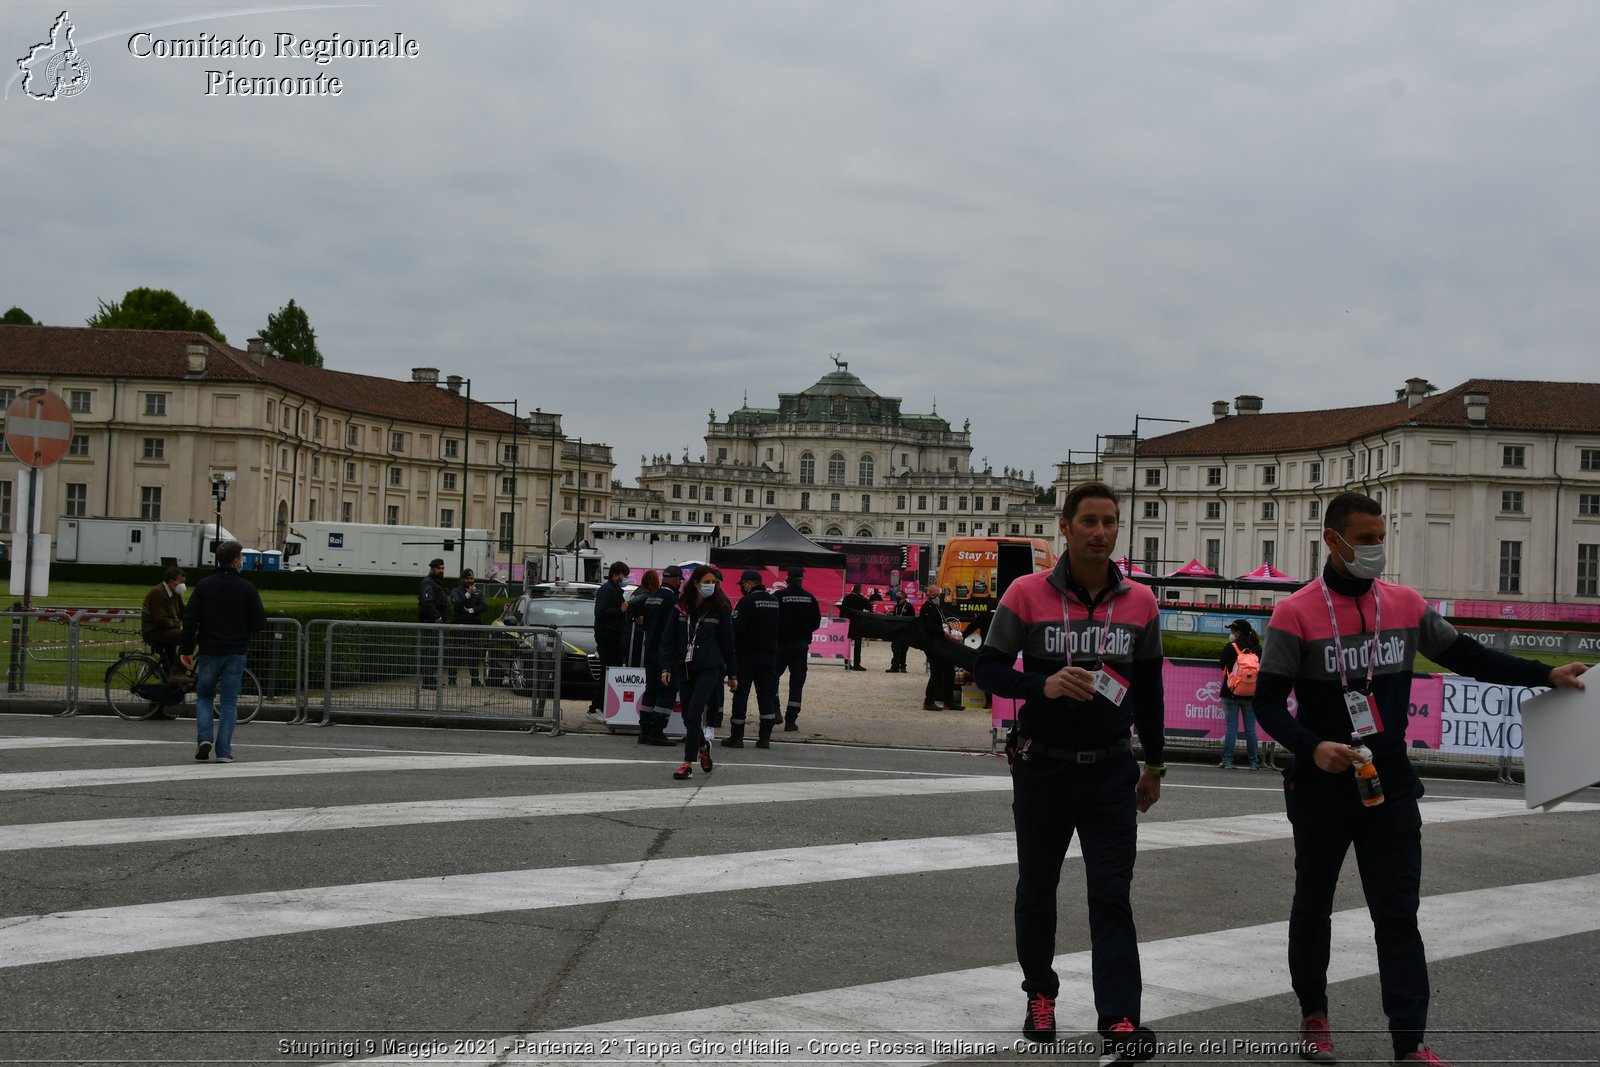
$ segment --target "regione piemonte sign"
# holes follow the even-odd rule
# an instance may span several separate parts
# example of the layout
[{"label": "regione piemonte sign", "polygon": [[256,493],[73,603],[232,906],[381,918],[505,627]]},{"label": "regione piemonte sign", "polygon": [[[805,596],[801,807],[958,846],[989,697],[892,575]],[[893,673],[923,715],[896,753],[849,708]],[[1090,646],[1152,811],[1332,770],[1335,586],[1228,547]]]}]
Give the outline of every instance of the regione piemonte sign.
[{"label": "regione piemonte sign", "polygon": [[12,453],[20,463],[37,469],[52,466],[65,455],[72,437],[73,421],[68,405],[58,396],[45,390],[36,388],[27,390],[18,395],[8,408],[6,418],[6,441]]}]

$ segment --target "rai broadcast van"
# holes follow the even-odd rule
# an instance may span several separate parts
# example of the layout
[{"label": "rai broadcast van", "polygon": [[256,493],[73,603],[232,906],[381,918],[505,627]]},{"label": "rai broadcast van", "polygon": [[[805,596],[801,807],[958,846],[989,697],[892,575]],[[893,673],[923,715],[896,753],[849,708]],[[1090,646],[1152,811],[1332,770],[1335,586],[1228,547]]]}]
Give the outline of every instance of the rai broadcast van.
[{"label": "rai broadcast van", "polygon": [[939,566],[937,582],[946,592],[945,613],[958,615],[966,632],[985,629],[1000,597],[1000,586],[1021,575],[1053,568],[1057,558],[1052,544],[1042,537],[955,537],[948,541]]}]

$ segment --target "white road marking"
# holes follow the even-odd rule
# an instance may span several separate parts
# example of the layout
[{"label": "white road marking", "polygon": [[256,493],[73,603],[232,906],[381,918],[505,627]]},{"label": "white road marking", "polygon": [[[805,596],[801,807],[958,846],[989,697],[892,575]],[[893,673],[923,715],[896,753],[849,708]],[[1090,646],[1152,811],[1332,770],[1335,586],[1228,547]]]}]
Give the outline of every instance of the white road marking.
[{"label": "white road marking", "polygon": [[[627,901],[1009,865],[1015,860],[1013,834],[1002,833],[816,846],[657,860],[418,878],[189,899],[0,919],[0,968],[395,922]],[[1291,828],[1282,813],[1152,823],[1140,828],[1140,851],[1287,839]],[[1507,816],[1536,817],[1515,801],[1472,801],[1423,805],[1423,822],[1430,825]],[[1078,856],[1076,841],[1068,856]]]},{"label": "white road marking", "polygon": [[83,747],[93,746],[154,745],[173,743],[156,739],[116,739],[53,737],[0,737],[0,750]]},{"label": "white road marking", "polygon": [[687,809],[722,806],[1010,791],[1009,778],[940,778],[935,779],[841,780],[753,785],[709,786],[685,792],[671,787],[546,795],[534,795],[265,810],[209,814],[70,821],[0,826],[0,851],[48,848],[95,846],[145,842],[448,823],[480,820],[567,816],[664,808]]},{"label": "white road marking", "polygon": [[[1046,1062],[1097,1055],[1089,951],[1059,955],[1053,963],[1062,981],[1056,1010],[1059,1050],[1056,1054],[1018,1037],[1024,1001],[1018,968],[1013,963],[608,1022],[583,1027],[502,1037],[495,1057],[451,1056],[453,1065],[570,1064],[580,1060],[648,1064],[787,1062],[938,1063],[976,1054],[960,1045],[998,1045],[998,1053],[1021,1052],[1021,1058]],[[1291,992],[1285,957],[1287,923],[1280,922],[1141,943],[1140,953],[1143,976],[1142,1021],[1148,1025],[1174,1016],[1235,1005]],[[1440,960],[1600,931],[1600,910],[1592,906],[1600,887],[1600,874],[1438,895],[1422,899],[1418,920],[1431,959]],[[1362,908],[1335,913],[1329,982],[1341,982],[1376,975],[1369,915]],[[1294,1018],[1262,1020],[1284,1026],[1282,1035],[1250,1035],[1253,1039],[1286,1043],[1296,1040]],[[541,1044],[548,1048],[594,1046],[586,1056],[538,1053]],[[735,1050],[754,1041],[783,1043],[757,1054]],[[690,1040],[722,1053],[688,1053]],[[843,1054],[812,1045],[829,1042],[844,1046]],[[387,1057],[357,1061],[368,1063],[403,1062]],[[1161,1059],[1175,1063],[1188,1057],[1164,1054]],[[1229,1058],[1253,1058],[1241,1049]]]}]

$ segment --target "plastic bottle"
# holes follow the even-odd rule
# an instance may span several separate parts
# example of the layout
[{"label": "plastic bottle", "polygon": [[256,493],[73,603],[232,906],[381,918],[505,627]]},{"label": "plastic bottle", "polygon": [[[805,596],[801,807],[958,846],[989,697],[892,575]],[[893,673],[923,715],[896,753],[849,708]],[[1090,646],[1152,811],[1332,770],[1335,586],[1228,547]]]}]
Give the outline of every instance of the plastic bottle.
[{"label": "plastic bottle", "polygon": [[1355,748],[1360,760],[1353,768],[1359,795],[1364,806],[1373,807],[1381,805],[1384,801],[1383,789],[1369,748],[1357,741]]}]

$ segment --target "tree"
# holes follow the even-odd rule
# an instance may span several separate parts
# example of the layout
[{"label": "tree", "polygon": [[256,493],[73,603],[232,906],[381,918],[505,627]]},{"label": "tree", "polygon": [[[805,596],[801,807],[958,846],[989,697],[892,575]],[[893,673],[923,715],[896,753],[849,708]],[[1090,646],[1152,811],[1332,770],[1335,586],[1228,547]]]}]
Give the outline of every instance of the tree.
[{"label": "tree", "polygon": [[317,347],[315,333],[304,310],[292,299],[277,312],[268,314],[267,326],[258,333],[273,356],[292,362],[318,367],[323,367],[323,357]]},{"label": "tree", "polygon": [[39,325],[36,321],[20,307],[13,306],[0,317],[0,324],[15,325]]},{"label": "tree", "polygon": [[1036,485],[1035,490],[1035,503],[1038,505],[1049,505],[1054,506],[1056,502],[1056,487],[1052,485],[1048,487],[1044,487]]},{"label": "tree", "polygon": [[217,327],[211,315],[202,309],[192,308],[172,292],[141,287],[128,291],[120,302],[100,302],[98,312],[86,322],[91,328],[198,331],[225,343],[227,338]]}]

